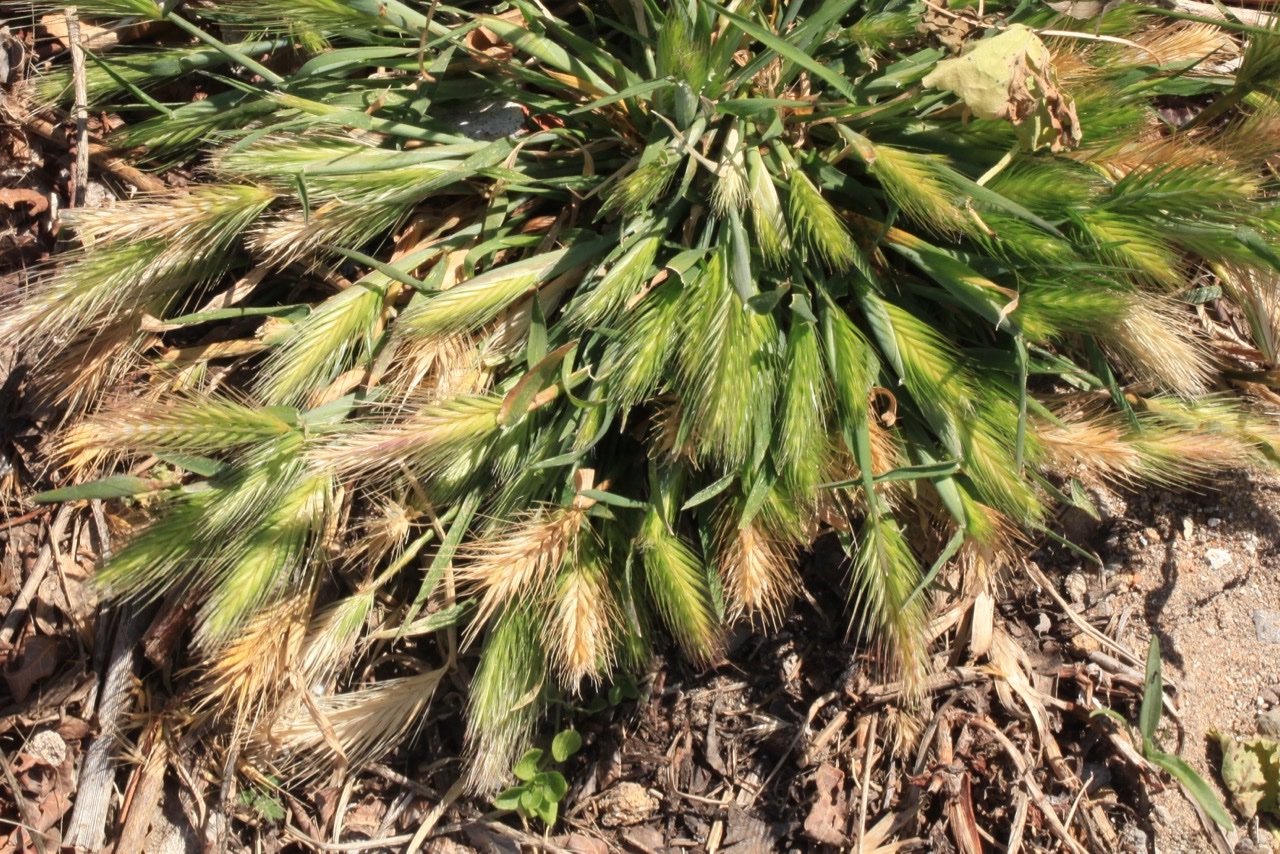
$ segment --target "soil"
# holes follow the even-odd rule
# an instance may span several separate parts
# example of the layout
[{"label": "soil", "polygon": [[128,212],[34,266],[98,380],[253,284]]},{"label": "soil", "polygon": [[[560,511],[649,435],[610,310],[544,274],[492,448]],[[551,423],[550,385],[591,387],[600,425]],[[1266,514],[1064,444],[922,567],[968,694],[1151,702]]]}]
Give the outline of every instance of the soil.
[{"label": "soil", "polygon": [[[1114,520],[1099,531],[1099,551],[1107,562],[1106,573],[1132,573],[1136,582],[1131,591],[1102,603],[1096,610],[1120,620],[1131,615],[1121,640],[1141,651],[1151,633],[1159,637],[1166,678],[1177,683],[1177,703],[1183,726],[1180,753],[1226,799],[1216,774],[1222,755],[1206,736],[1211,729],[1246,738],[1255,735],[1260,716],[1280,706],[1280,488],[1275,472],[1239,472],[1219,478],[1201,493],[1152,490],[1123,498],[1113,495],[1108,510]],[[1187,802],[1176,789],[1156,796],[1152,814],[1156,843],[1163,851],[1214,851]],[[1244,850],[1270,850],[1270,846],[1253,838],[1258,834],[1246,828],[1230,839]]]}]

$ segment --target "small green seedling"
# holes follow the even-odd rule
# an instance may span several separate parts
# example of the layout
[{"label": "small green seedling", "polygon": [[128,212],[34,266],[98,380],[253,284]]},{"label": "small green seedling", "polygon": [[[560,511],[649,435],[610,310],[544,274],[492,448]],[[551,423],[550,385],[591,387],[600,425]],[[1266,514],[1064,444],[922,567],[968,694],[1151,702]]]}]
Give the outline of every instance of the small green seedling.
[{"label": "small green seedling", "polygon": [[[1170,774],[1200,805],[1207,815],[1224,828],[1229,829],[1234,826],[1224,807],[1207,783],[1180,757],[1164,752],[1157,741],[1156,734],[1163,710],[1163,689],[1161,656],[1158,638],[1153,636],[1150,643],[1146,665],[1143,696],[1139,716],[1142,755],[1149,762]],[[1128,721],[1112,709],[1098,709],[1092,715],[1106,715],[1128,725]]]},{"label": "small green seedling", "polygon": [[[285,818],[286,812],[284,806],[272,788],[255,786],[251,786],[240,791],[239,800],[241,804],[250,808],[262,818],[270,822],[280,822]],[[269,781],[274,784],[274,780]]]},{"label": "small green seedling", "polygon": [[524,819],[536,817],[549,827],[557,820],[560,802],[568,792],[568,783],[560,771],[547,768],[548,762],[563,763],[582,747],[581,735],[576,730],[566,730],[557,734],[553,740],[549,759],[544,750],[536,748],[526,752],[515,765],[514,773],[520,783],[505,790],[494,801],[495,808],[517,812]]},{"label": "small green seedling", "polygon": [[638,699],[640,695],[639,687],[632,675],[623,672],[615,675],[615,681],[609,688],[607,692],[598,693],[585,708],[577,708],[573,710],[587,714],[597,714],[620,705],[624,701],[633,701]]}]

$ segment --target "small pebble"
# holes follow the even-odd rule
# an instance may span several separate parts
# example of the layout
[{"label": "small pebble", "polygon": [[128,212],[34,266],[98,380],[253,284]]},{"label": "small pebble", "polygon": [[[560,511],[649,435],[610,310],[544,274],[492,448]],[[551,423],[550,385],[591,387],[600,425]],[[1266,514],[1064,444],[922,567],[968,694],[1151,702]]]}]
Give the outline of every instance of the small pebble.
[{"label": "small pebble", "polygon": [[56,768],[62,765],[67,756],[68,749],[64,740],[54,730],[41,730],[33,735],[25,747],[25,752],[45,764]]},{"label": "small pebble", "polygon": [[1231,554],[1224,549],[1212,548],[1205,551],[1205,558],[1211,569],[1217,571],[1231,565],[1233,559]]},{"label": "small pebble", "polygon": [[1148,838],[1146,832],[1134,825],[1127,825],[1120,830],[1121,851],[1131,854],[1145,853],[1148,849]]},{"label": "small pebble", "polygon": [[1258,609],[1254,611],[1253,616],[1257,639],[1262,643],[1280,645],[1280,611]]},{"label": "small pebble", "polygon": [[1221,518],[1215,517],[1209,517],[1206,521],[1206,525],[1211,528],[1215,528],[1219,526],[1222,522]]},{"label": "small pebble", "polygon": [[1258,734],[1273,739],[1280,739],[1280,710],[1272,710],[1259,713],[1256,723]]},{"label": "small pebble", "polygon": [[1077,572],[1072,572],[1066,578],[1064,582],[1064,591],[1073,604],[1083,603],[1088,590],[1088,582],[1083,573]]}]

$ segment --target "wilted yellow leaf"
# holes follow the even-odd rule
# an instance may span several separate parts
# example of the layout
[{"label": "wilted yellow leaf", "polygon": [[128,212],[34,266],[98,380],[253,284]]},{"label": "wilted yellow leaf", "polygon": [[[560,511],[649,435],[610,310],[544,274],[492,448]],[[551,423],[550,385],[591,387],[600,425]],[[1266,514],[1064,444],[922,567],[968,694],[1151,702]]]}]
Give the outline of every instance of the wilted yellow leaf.
[{"label": "wilted yellow leaf", "polygon": [[961,100],[972,114],[985,119],[1007,119],[1014,125],[1024,146],[1032,150],[1047,147],[1056,152],[1079,144],[1081,133],[1073,101],[1056,83],[1050,52],[1034,31],[1024,25],[1012,25],[998,35],[978,42],[962,57],[941,61],[922,82],[926,86],[952,92]]}]

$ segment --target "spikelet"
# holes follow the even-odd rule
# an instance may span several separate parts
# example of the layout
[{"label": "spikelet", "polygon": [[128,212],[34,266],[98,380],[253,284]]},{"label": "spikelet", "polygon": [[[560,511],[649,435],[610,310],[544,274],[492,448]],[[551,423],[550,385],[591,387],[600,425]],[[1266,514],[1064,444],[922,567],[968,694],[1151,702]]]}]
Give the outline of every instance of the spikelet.
[{"label": "spikelet", "polygon": [[766,168],[759,150],[753,147],[745,153],[748,170],[749,191],[748,200],[751,206],[752,222],[757,244],[766,262],[775,267],[781,267],[785,261],[791,244],[783,207],[770,170]]},{"label": "spikelet", "polygon": [[297,425],[280,411],[262,408],[227,397],[215,397],[190,392],[166,397],[163,401],[129,398],[110,406],[69,430],[59,443],[58,456],[74,459],[85,454],[107,451],[135,453],[150,453],[158,450],[206,454],[238,448],[275,438],[295,429]]},{"label": "spikelet", "polygon": [[1031,422],[1045,454],[1046,468],[1064,475],[1097,482],[1107,479],[1120,482],[1133,482],[1144,472],[1142,454],[1127,438],[1124,422],[1114,413],[1103,410],[1099,404],[1056,410],[1054,422],[1036,419]]},{"label": "spikelet", "polygon": [[855,604],[852,624],[868,626],[884,659],[903,682],[909,694],[920,689],[928,665],[927,612],[923,595],[911,596],[921,578],[919,565],[896,520],[881,507],[877,512],[866,514],[852,563],[851,593]]},{"label": "spikelet", "polygon": [[1130,217],[1107,209],[1095,208],[1081,215],[1080,221],[1086,232],[1098,245],[1102,253],[1143,281],[1159,287],[1169,288],[1180,282],[1182,259],[1161,232],[1159,226],[1138,217]]},{"label": "spikelet", "polygon": [[1047,468],[1086,481],[1131,484],[1143,479],[1172,486],[1186,485],[1224,468],[1257,464],[1264,459],[1259,446],[1271,445],[1276,437],[1275,421],[1246,415],[1235,403],[1206,399],[1192,403],[1173,398],[1150,398],[1143,400],[1136,427],[1122,415],[1105,409],[1098,401],[1061,407],[1054,412],[1057,423],[1034,422],[1036,435],[1045,452]]},{"label": "spikelet", "polygon": [[584,527],[589,502],[582,500],[574,506],[547,509],[510,524],[487,536],[474,540],[461,549],[457,577],[463,587],[479,596],[480,600],[468,634],[471,639],[497,613],[517,603],[541,601],[548,595],[565,559],[577,547],[577,540]]},{"label": "spikelet", "polygon": [[667,378],[666,370],[678,343],[672,340],[671,329],[680,322],[681,290],[673,282],[657,288],[646,296],[633,311],[628,312],[624,318],[621,333],[607,348],[603,362],[603,372],[607,378],[609,395],[618,402],[624,414],[653,394]]},{"label": "spikelet", "polygon": [[[126,217],[113,208],[78,208],[64,214],[79,236],[83,250],[70,254],[68,263],[0,315],[0,341],[25,340],[42,355],[63,347],[84,331],[142,310],[159,315],[186,289],[222,267],[242,233],[276,197],[269,189],[251,186],[219,185],[198,187],[188,193],[133,203]],[[37,339],[26,334],[37,323],[42,333]]]},{"label": "spikelet", "polygon": [[633,242],[589,290],[574,299],[569,310],[568,320],[575,326],[586,329],[602,325],[608,326],[618,321],[633,300],[637,298],[662,244],[661,236],[648,234],[635,238]]},{"label": "spikelet", "polygon": [[792,230],[805,238],[806,242],[829,267],[837,271],[847,271],[861,261],[860,254],[846,226],[834,208],[817,187],[800,168],[792,169],[789,185],[790,196],[788,210]]},{"label": "spikelet", "polygon": [[422,406],[406,418],[393,424],[335,437],[332,441],[315,449],[311,457],[317,465],[345,473],[392,480],[405,468],[420,476],[445,470],[460,462],[479,464],[499,427],[497,419],[503,398],[492,396],[467,396]]},{"label": "spikelet", "polygon": [[428,295],[419,294],[400,317],[396,327],[396,335],[413,338],[445,337],[470,333],[497,317],[500,312],[554,273],[568,250],[554,250],[495,267],[476,277],[451,288]]},{"label": "spikelet", "polygon": [[1169,303],[1156,297],[1134,292],[1130,297],[1125,314],[1112,322],[1109,335],[1101,338],[1102,343],[1129,370],[1142,381],[1157,383],[1164,388],[1189,397],[1203,393],[1211,386],[1216,367],[1212,353],[1199,337],[1188,316]]},{"label": "spikelet", "polygon": [[328,246],[363,245],[383,233],[396,227],[412,209],[413,202],[385,202],[361,205],[333,201],[318,205],[307,213],[299,209],[283,211],[266,222],[254,233],[250,241],[250,248],[255,255],[281,267],[297,262],[315,263],[314,254]]},{"label": "spikelet", "polygon": [[388,390],[388,399],[398,406],[409,408],[428,402],[441,402],[452,398],[482,395],[489,389],[493,377],[491,368],[484,363],[482,350],[474,338],[466,334],[436,339],[398,339],[388,344],[395,349],[387,374],[382,379],[381,387]]},{"label": "spikelet", "polygon": [[377,585],[371,585],[331,604],[311,619],[299,656],[297,668],[303,689],[315,693],[328,690],[355,653],[362,631],[375,610]]},{"label": "spikelet", "polygon": [[351,366],[366,361],[382,327],[384,307],[399,292],[399,285],[378,284],[368,277],[324,301],[299,322],[293,324],[279,341],[275,342],[255,382],[257,396],[271,405],[302,405]]},{"label": "spikelet", "polygon": [[198,613],[195,642],[203,647],[218,644],[235,632],[261,608],[298,586],[307,587],[319,569],[316,552],[320,533],[332,513],[335,485],[331,477],[323,473],[309,473],[299,477],[269,508],[257,525],[236,531],[240,538],[223,550],[201,570],[210,589]]},{"label": "spikelet", "polygon": [[287,688],[288,674],[298,659],[314,604],[314,593],[308,588],[301,588],[262,610],[246,623],[238,635],[219,644],[210,646],[203,656],[206,665],[199,706],[214,708],[236,721],[238,726],[250,729],[275,709]]},{"label": "spikelet", "polygon": [[621,178],[609,194],[604,207],[605,212],[622,214],[626,216],[637,216],[650,209],[667,190],[683,159],[665,145],[656,151],[647,150],[641,161],[633,171]]},{"label": "spikelet", "polygon": [[144,364],[143,353],[155,340],[152,335],[138,333],[138,317],[126,314],[120,321],[86,330],[63,350],[50,358],[37,380],[34,397],[64,409],[69,421],[99,408],[107,397],[127,386]]},{"label": "spikelet", "polygon": [[1153,55],[1159,58],[1160,64],[1168,65],[1207,60],[1211,66],[1225,63],[1238,56],[1240,51],[1238,46],[1225,30],[1213,24],[1181,22],[1135,34],[1133,41],[1140,46],[1126,45],[1109,52],[1107,60],[1115,64],[1132,65],[1147,65],[1153,61]]},{"label": "spikelet", "polygon": [[547,605],[545,636],[552,666],[562,687],[569,692],[577,692],[586,678],[596,685],[612,670],[621,618],[618,605],[606,577],[607,568],[589,536],[579,543],[577,553],[562,572]]},{"label": "spikelet", "polygon": [[1217,270],[1220,278],[1229,293],[1243,311],[1248,321],[1253,342],[1262,353],[1268,364],[1274,366],[1280,361],[1280,274],[1271,269],[1222,265]]},{"label": "spikelet", "polygon": [[698,556],[686,542],[669,529],[657,511],[651,508],[647,513],[636,545],[640,551],[648,589],[662,619],[686,655],[701,663],[710,663],[719,653],[721,642],[721,625],[713,603],[706,572]]},{"label": "spikelet", "polygon": [[537,700],[546,679],[546,653],[538,630],[540,623],[528,609],[518,608],[504,613],[498,618],[489,634],[470,688],[466,738],[468,753],[473,758],[467,770],[468,787],[474,792],[489,793],[506,783],[516,759],[527,746],[539,713]]},{"label": "spikelet", "polygon": [[730,517],[721,532],[717,562],[731,619],[744,618],[771,626],[780,624],[791,601],[800,587],[800,581],[795,569],[796,552],[793,547],[768,536],[756,520],[741,527]]},{"label": "spikelet", "polygon": [[827,423],[832,413],[833,394],[830,384],[830,377],[823,363],[818,333],[814,324],[794,322],[787,337],[787,345],[782,371],[785,380],[780,383],[781,421],[775,437],[775,458],[783,478],[797,493],[800,501],[813,505],[820,499],[818,485],[822,481],[823,473],[829,466],[832,452]]},{"label": "spikelet", "polygon": [[744,151],[741,144],[741,132],[736,122],[733,122],[725,136],[722,148],[723,152],[712,191],[712,207],[718,217],[727,217],[731,212],[741,210],[746,203],[749,190],[749,185]]},{"label": "spikelet", "polygon": [[371,510],[362,523],[359,535],[348,554],[349,562],[354,566],[379,565],[393,553],[402,550],[423,513],[402,496],[399,500],[387,495],[375,494],[370,497]]},{"label": "spikelet", "polygon": [[715,253],[708,262],[695,287],[685,289],[682,305],[684,335],[677,351],[679,356],[677,388],[700,460],[717,460],[729,468],[745,461],[758,438],[767,431],[777,385],[777,327],[773,315],[762,315],[748,309],[729,285],[723,253]]},{"label": "spikelet", "polygon": [[875,145],[875,159],[870,161],[869,169],[881,182],[892,200],[911,218],[937,233],[945,235],[973,231],[973,221],[958,203],[960,195],[954,184],[948,181],[951,171],[946,159],[940,155],[926,155],[887,145]]}]

